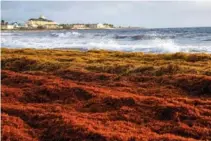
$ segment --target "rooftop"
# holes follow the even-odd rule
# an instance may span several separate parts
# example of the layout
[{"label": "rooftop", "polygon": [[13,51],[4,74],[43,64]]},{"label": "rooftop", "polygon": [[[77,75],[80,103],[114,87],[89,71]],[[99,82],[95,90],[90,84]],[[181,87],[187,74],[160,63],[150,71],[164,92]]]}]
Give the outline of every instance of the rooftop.
[{"label": "rooftop", "polygon": [[37,18],[32,18],[28,20],[31,21],[33,20],[34,21],[43,21],[54,22],[51,20],[49,20],[45,18],[45,17],[41,15],[40,17],[36,19]]}]

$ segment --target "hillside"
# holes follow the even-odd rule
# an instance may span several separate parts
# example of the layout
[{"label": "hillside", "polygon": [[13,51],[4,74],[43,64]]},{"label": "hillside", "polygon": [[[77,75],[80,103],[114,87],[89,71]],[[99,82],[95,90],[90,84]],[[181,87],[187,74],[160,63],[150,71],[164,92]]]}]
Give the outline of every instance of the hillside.
[{"label": "hillside", "polygon": [[3,48],[1,52],[1,62],[2,68],[1,72],[2,128],[2,140],[21,141],[19,140],[50,141],[89,140],[104,141],[108,140],[113,141],[155,141],[159,140],[168,141],[180,141],[211,140],[211,55],[207,54],[187,54],[183,53],[169,54],[155,54],[129,53],[91,50],[86,52],[74,50],[50,50],[20,49],[9,49]]}]

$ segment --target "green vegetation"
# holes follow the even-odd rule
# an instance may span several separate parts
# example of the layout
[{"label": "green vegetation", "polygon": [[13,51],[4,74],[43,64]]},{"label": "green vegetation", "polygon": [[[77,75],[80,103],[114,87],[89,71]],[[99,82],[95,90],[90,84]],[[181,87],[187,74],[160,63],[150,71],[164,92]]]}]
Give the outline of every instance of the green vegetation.
[{"label": "green vegetation", "polygon": [[63,27],[63,29],[72,29],[73,25],[74,24],[60,24],[59,26]]},{"label": "green vegetation", "polygon": [[109,26],[110,28],[114,28],[114,25],[112,24],[105,23],[102,25]]}]

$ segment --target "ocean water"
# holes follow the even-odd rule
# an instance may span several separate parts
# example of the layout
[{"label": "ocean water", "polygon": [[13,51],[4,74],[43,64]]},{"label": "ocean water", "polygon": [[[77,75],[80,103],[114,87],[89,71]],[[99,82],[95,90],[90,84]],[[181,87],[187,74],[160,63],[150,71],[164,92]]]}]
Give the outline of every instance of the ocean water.
[{"label": "ocean water", "polygon": [[135,52],[158,53],[165,53],[186,52],[190,53],[194,52],[198,52],[211,53],[211,27],[202,28],[176,28],[154,29],[126,29],[104,30],[69,30],[31,31],[2,31],[1,36],[1,46],[9,48],[28,48],[47,49],[59,48],[64,49],[69,48],[86,50],[95,49],[113,50],[118,51]]}]

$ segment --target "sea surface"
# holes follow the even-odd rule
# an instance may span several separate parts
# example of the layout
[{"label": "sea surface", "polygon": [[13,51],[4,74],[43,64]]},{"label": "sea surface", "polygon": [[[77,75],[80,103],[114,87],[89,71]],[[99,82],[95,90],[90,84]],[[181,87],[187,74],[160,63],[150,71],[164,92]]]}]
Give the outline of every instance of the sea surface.
[{"label": "sea surface", "polygon": [[152,29],[124,29],[102,30],[59,30],[37,31],[2,31],[1,36],[1,46],[9,48],[25,48],[50,49],[57,48],[66,49],[68,48],[85,50],[96,49],[110,50],[130,52],[135,52],[158,53],[165,53],[186,52],[190,53],[194,52],[198,52],[211,53],[211,27],[204,27],[202,28],[174,28]]}]

